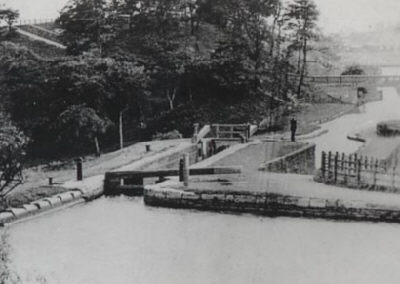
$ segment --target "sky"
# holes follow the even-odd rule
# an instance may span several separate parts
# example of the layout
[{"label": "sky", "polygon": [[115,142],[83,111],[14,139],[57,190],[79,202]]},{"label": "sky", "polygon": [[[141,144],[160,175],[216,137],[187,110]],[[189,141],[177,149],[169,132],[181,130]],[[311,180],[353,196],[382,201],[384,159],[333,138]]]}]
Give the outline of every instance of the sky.
[{"label": "sky", "polygon": [[[358,31],[367,31],[372,28],[376,27],[379,23],[386,25],[400,22],[400,0],[314,0],[320,11],[320,25],[323,31],[330,33]],[[21,14],[21,19],[32,19],[53,18],[57,17],[59,11],[68,0],[0,0],[0,4],[2,3],[19,10]]]}]

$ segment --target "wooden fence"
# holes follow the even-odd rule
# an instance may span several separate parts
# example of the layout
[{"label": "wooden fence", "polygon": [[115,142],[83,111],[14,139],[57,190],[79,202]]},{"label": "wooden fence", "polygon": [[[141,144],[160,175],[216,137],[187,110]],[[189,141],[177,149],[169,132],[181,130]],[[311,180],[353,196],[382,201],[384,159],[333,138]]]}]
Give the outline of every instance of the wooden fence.
[{"label": "wooden fence", "polygon": [[359,156],[356,154],[348,155],[329,152],[322,152],[321,165],[321,177],[323,182],[331,184],[341,184],[349,187],[378,189],[394,191],[400,190],[400,176],[396,171],[396,167],[388,168],[386,161],[379,160],[374,158],[363,156]]},{"label": "wooden fence", "polygon": [[243,141],[244,142],[248,141],[251,135],[251,125],[249,124],[212,124],[211,127],[211,132],[216,139],[221,139],[228,140],[226,139],[238,140],[238,139]]},{"label": "wooden fence", "polygon": [[18,20],[15,24],[15,26],[32,25],[37,25],[52,24],[56,21],[55,20],[54,18],[48,18],[46,19],[22,19]]}]

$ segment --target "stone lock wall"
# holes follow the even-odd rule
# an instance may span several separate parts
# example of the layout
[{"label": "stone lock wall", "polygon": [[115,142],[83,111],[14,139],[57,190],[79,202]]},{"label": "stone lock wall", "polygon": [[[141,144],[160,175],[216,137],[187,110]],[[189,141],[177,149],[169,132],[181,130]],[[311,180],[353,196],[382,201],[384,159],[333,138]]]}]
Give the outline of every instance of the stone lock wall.
[{"label": "stone lock wall", "polygon": [[359,201],[349,201],[337,199],[327,199],[304,197],[288,196],[271,193],[251,192],[215,191],[198,190],[190,191],[166,190],[161,190],[145,189],[144,200],[146,205],[173,208],[202,210],[222,212],[229,212],[250,213],[259,215],[274,216],[285,216],[332,219],[380,222],[400,223],[400,208],[395,208],[388,206],[379,206]]},{"label": "stone lock wall", "polygon": [[299,174],[310,175],[314,174],[315,170],[315,144],[306,144],[302,148],[293,152],[264,163],[259,170],[279,173],[292,173]]}]

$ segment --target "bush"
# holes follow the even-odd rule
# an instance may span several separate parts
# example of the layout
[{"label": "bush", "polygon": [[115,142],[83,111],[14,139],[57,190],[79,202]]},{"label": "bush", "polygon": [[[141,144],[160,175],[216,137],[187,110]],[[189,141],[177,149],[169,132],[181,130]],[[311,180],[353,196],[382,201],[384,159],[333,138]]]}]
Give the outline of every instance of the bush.
[{"label": "bush", "polygon": [[23,164],[26,153],[25,151],[28,140],[23,133],[10,123],[7,118],[0,116],[0,190],[0,203],[2,202],[4,197],[13,189],[22,182],[23,178],[22,174]]}]

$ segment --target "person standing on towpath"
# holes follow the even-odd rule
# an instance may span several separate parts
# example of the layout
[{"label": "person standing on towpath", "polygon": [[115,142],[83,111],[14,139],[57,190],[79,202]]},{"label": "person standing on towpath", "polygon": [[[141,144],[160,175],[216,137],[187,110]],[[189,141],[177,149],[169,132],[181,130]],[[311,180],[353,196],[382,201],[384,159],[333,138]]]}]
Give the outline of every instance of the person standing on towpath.
[{"label": "person standing on towpath", "polygon": [[297,127],[297,121],[295,117],[293,117],[290,122],[291,137],[291,141],[294,142],[295,142],[295,138]]}]

